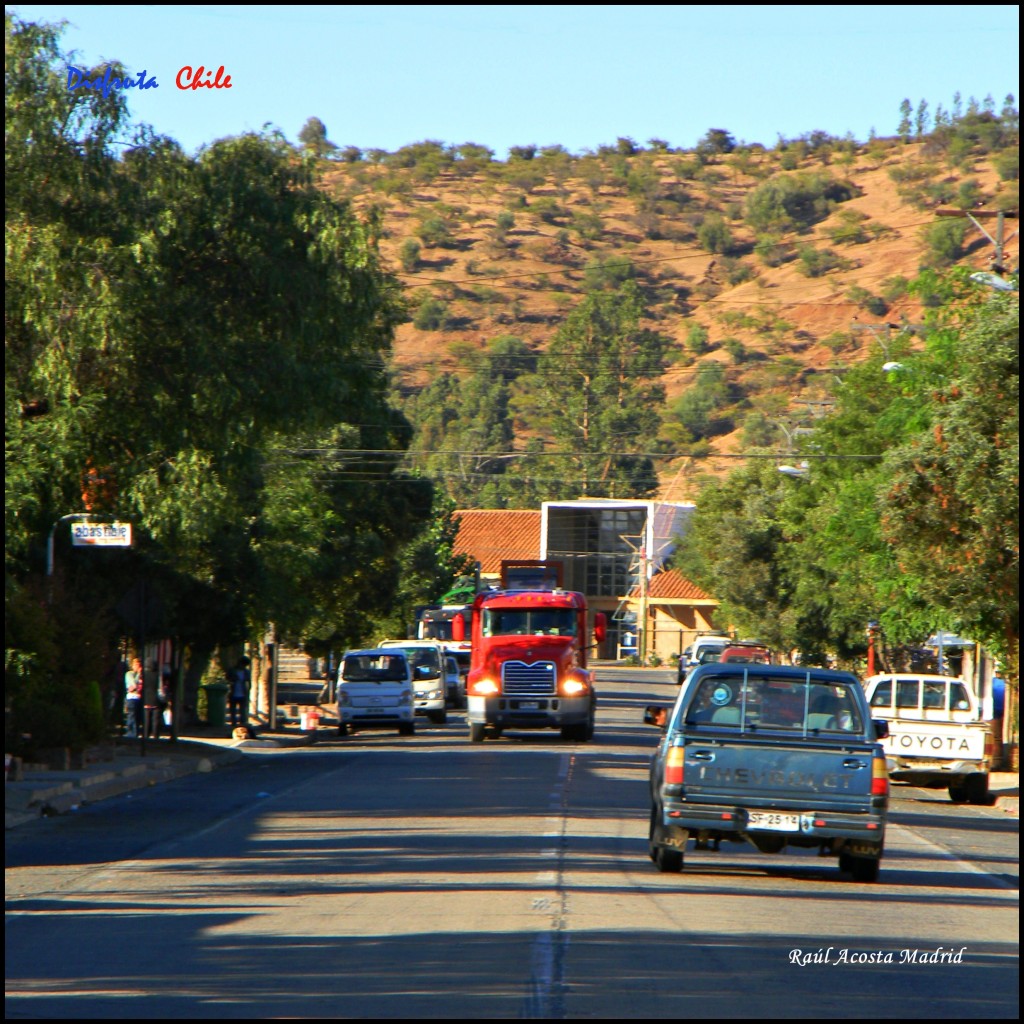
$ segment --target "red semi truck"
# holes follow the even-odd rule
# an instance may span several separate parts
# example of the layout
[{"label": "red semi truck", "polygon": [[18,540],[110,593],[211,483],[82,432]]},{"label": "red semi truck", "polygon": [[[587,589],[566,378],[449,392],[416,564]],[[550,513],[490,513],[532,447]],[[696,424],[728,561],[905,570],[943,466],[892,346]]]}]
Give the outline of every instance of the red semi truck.
[{"label": "red semi truck", "polygon": [[[504,729],[560,729],[564,739],[587,741],[593,737],[596,702],[594,673],[587,668],[589,637],[586,600],[582,594],[555,587],[534,586],[514,590],[516,576],[525,577],[525,563],[510,564],[503,574],[504,589],[482,592],[473,601],[471,623],[471,664],[467,682],[467,714],[472,742],[481,742],[488,736],[499,737]],[[598,644],[606,637],[605,614],[595,613],[593,637]]]}]

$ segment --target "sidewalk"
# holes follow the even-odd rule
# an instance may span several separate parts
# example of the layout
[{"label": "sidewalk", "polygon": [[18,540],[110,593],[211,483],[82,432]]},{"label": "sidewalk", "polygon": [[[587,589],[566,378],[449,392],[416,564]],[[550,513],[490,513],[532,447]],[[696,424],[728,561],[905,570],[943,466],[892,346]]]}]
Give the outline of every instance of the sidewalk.
[{"label": "sidewalk", "polygon": [[[11,829],[44,816],[68,813],[85,804],[92,803],[195,773],[209,772],[241,760],[246,749],[309,745],[315,741],[315,734],[300,730],[298,718],[286,718],[273,733],[254,723],[257,739],[233,740],[227,727],[218,728],[200,724],[189,727],[185,735],[175,742],[164,739],[147,741],[145,757],[141,753],[139,740],[122,739],[87,751],[83,767],[59,769],[25,765],[18,781],[5,781],[5,829]],[[990,791],[994,806],[1008,815],[1019,817],[1019,773],[999,772],[990,775]],[[337,721],[325,707],[318,732],[325,736],[333,734]]]},{"label": "sidewalk", "polygon": [[[27,764],[5,772],[5,831],[44,817],[72,812],[82,805],[96,802],[192,774],[209,772],[241,760],[246,749],[310,745],[316,736],[300,729],[298,719],[285,718],[272,733],[254,721],[255,739],[234,740],[228,727],[215,727],[200,723],[187,727],[183,736],[173,742],[166,738],[146,741],[144,755],[141,740],[121,738],[87,750],[80,766],[61,767]],[[333,717],[324,709],[326,716],[321,718],[319,732],[324,735],[335,726]]]}]

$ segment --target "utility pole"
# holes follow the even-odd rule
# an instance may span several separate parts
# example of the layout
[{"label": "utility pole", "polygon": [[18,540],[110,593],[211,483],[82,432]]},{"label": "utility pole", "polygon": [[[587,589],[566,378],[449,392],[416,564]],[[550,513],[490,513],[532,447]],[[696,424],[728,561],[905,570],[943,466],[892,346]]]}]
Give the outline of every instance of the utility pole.
[{"label": "utility pole", "polygon": [[889,347],[894,329],[899,334],[907,333],[914,334],[927,326],[923,324],[912,324],[908,322],[900,324],[888,322],[877,324],[862,324],[854,321],[850,328],[851,332],[862,332],[867,331],[871,332],[875,339],[880,344],[887,364],[890,360]]},{"label": "utility pole", "polygon": [[[1003,262],[1004,248],[1005,243],[1017,235],[1019,229],[1014,231],[1008,239],[1004,238],[1006,213],[1002,210],[996,211],[979,209],[972,211],[965,211],[949,208],[939,208],[934,211],[937,217],[967,218],[989,241],[995,250],[992,259],[992,270],[997,274],[1001,275],[1007,271]],[[996,219],[996,234],[994,238],[986,229],[980,221]]]}]

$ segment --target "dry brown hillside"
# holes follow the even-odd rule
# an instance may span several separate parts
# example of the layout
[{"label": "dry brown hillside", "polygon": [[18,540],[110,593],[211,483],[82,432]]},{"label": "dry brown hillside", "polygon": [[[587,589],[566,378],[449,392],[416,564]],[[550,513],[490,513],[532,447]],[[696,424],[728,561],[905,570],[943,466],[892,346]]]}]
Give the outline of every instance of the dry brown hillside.
[{"label": "dry brown hillside", "polygon": [[[465,346],[482,347],[495,336],[512,334],[541,350],[587,286],[625,273],[634,276],[647,295],[650,325],[678,343],[678,358],[664,376],[669,402],[689,386],[703,361],[722,362],[747,395],[747,407],[779,418],[822,393],[814,373],[860,361],[893,331],[922,320],[922,303],[905,292],[922,267],[950,262],[928,238],[941,209],[1006,210],[1006,236],[1017,229],[1017,181],[996,152],[954,148],[932,139],[917,143],[878,139],[863,145],[838,140],[738,147],[729,152],[617,151],[611,147],[578,157],[552,149],[500,163],[475,147],[448,147],[427,143],[330,167],[326,187],[382,217],[384,254],[406,287],[412,315],[434,299],[435,325],[426,314],[398,329],[394,357],[404,389],[416,389],[441,368],[454,368]],[[754,225],[752,197],[764,197],[764,182],[795,181],[827,193],[801,224]],[[974,269],[989,269],[994,248],[975,227],[967,225],[962,251],[951,256]],[[668,463],[662,477],[663,497],[685,497],[673,467]],[[741,445],[739,429],[713,440],[715,452],[734,452]],[[686,343],[695,323],[707,329],[705,345]],[[1019,238],[1012,236],[1004,263],[1018,265]]]}]

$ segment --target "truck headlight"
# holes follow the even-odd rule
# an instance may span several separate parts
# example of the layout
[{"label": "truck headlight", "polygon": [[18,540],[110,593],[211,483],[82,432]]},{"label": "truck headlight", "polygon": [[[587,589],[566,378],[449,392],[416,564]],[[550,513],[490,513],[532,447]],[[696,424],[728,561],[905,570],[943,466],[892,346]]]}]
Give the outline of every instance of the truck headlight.
[{"label": "truck headlight", "polygon": [[586,695],[590,689],[589,684],[584,680],[574,677],[568,677],[559,684],[559,689],[563,697],[577,697]]},{"label": "truck headlight", "polygon": [[492,679],[485,678],[476,681],[470,686],[469,691],[470,695],[483,696],[492,696],[497,695],[500,691],[498,684]]}]

